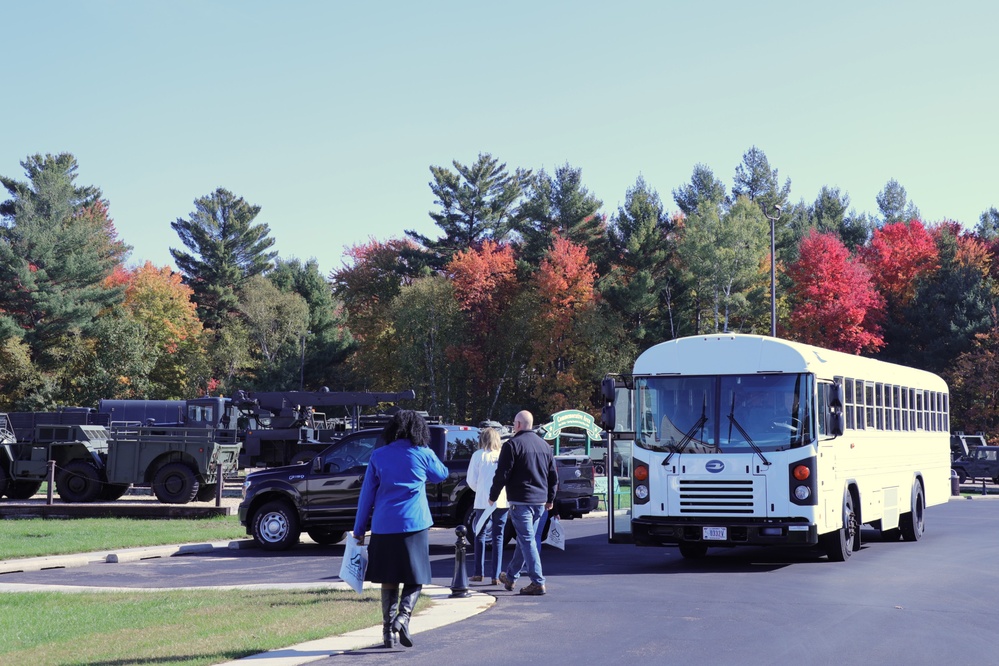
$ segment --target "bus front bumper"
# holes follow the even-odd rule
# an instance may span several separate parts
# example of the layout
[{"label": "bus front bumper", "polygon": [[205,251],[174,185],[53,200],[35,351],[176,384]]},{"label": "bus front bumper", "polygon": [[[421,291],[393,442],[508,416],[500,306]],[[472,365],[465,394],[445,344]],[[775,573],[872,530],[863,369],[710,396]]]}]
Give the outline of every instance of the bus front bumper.
[{"label": "bus front bumper", "polygon": [[700,542],[709,547],[727,547],[743,545],[790,545],[811,546],[819,543],[816,526],[800,520],[791,519],[741,520],[729,520],[714,518],[689,518],[685,519],[654,517],[640,517],[632,520],[632,533],[635,545],[654,546],[677,545],[683,542]]}]

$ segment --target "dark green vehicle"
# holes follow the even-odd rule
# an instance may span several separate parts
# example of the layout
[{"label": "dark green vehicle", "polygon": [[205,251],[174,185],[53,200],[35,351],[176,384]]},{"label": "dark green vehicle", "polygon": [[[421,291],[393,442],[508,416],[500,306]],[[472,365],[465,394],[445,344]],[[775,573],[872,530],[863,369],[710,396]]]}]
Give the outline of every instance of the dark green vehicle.
[{"label": "dark green vehicle", "polygon": [[0,415],[0,434],[3,438],[0,448],[0,494],[12,499],[26,499],[35,494],[48,476],[49,461],[55,461],[55,488],[63,502],[81,503],[117,500],[131,485],[150,486],[160,502],[181,504],[196,500],[207,501],[214,497],[219,480],[236,472],[240,443],[216,441],[216,434],[226,432],[201,428],[143,427],[122,427],[109,430],[98,425],[36,425],[31,443],[17,443],[12,430],[3,431],[7,415]]}]

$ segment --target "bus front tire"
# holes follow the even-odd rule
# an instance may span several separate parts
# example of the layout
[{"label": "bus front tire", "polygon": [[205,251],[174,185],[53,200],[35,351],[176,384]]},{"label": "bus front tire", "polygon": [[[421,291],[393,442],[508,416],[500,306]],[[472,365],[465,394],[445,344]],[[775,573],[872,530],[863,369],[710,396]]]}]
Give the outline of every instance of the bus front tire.
[{"label": "bus front tire", "polygon": [[842,562],[847,560],[855,550],[859,550],[860,542],[860,536],[859,523],[854,508],[852,494],[847,490],[844,495],[843,506],[843,527],[833,532],[820,535],[820,542],[830,561]]}]

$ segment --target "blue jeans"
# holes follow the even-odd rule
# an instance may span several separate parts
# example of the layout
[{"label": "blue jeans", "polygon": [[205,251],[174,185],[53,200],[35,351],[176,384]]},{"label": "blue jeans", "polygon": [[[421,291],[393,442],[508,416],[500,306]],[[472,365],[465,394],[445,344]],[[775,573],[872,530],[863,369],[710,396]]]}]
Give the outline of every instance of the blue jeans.
[{"label": "blue jeans", "polygon": [[536,539],[537,532],[540,528],[540,519],[545,509],[544,505],[510,504],[509,518],[517,533],[515,551],[506,571],[507,578],[514,582],[520,575],[521,570],[526,564],[526,571],[532,582],[539,585],[544,585],[545,579],[543,575],[540,554]]},{"label": "blue jeans", "polygon": [[[504,531],[507,520],[508,509],[495,509],[480,532],[475,537],[473,541],[474,549],[474,556],[473,575],[486,577],[492,579],[498,579],[500,571],[502,571],[502,557],[504,542]],[[485,554],[488,542],[492,544],[492,550],[488,569],[485,568],[486,561]],[[481,509],[475,509],[473,525],[477,522],[485,510]]]}]

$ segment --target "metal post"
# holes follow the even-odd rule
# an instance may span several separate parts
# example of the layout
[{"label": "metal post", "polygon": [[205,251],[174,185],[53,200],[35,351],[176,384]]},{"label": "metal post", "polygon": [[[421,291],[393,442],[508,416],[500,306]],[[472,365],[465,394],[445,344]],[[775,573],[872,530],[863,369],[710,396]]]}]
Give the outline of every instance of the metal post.
[{"label": "metal post", "polygon": [[48,463],[47,486],[46,499],[46,505],[53,505],[53,491],[56,465],[55,460],[49,460]]},{"label": "metal post", "polygon": [[467,529],[464,525],[460,525],[454,529],[457,536],[455,544],[455,560],[454,575],[450,586],[452,591],[449,598],[462,598],[472,596],[468,588],[468,581],[466,569],[466,539]]}]

